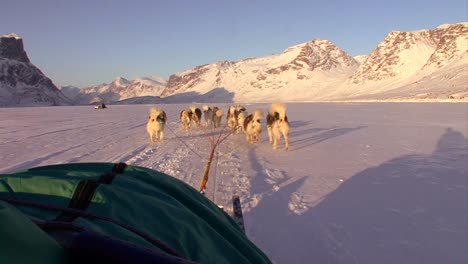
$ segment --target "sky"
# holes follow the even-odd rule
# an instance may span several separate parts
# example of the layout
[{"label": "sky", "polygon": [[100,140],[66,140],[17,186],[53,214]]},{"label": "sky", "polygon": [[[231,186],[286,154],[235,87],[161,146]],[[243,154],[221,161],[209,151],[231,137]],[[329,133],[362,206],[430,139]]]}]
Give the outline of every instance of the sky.
[{"label": "sky", "polygon": [[250,57],[259,57],[280,53],[288,47],[318,38],[329,40],[353,56],[370,53],[391,30],[409,31],[434,28],[442,24],[468,21],[466,0],[432,1],[378,1],[309,1],[255,1],[249,0],[227,1],[185,1],[181,0],[161,1],[120,1],[102,0],[98,1],[22,0],[2,0],[0,14],[0,34],[18,33],[23,39],[25,48],[32,62],[59,86],[72,85],[79,87],[108,83],[119,76],[129,79],[150,76],[159,76],[167,78],[172,74],[200,65],[223,60],[235,61]]},{"label": "sky", "polygon": [[[467,103],[380,103],[298,103],[287,105],[287,115],[291,126],[289,151],[285,151],[283,138],[275,151],[269,143],[266,129],[260,134],[260,144],[249,145],[243,133],[229,135],[216,150],[207,184],[206,197],[227,210],[231,208],[231,197],[235,194],[240,195],[247,236],[276,263],[386,263],[468,264],[468,162]],[[112,105],[104,110],[95,110],[90,106],[0,108],[0,174],[46,165],[79,162],[120,162],[157,170],[179,179],[198,190],[210,151],[210,144],[206,135],[217,136],[220,130],[194,128],[182,132],[178,117],[181,110],[187,108],[187,104],[159,104],[168,117],[163,141],[151,145],[146,129],[149,105]],[[244,105],[249,113],[257,109],[268,110],[268,104]],[[217,105],[226,111],[227,104]],[[168,244],[176,249],[178,245]]]}]

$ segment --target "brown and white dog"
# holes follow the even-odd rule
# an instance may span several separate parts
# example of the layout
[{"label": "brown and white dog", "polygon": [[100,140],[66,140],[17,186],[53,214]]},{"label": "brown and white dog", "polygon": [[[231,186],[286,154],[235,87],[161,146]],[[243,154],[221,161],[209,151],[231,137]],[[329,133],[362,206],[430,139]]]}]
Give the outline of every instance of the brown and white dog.
[{"label": "brown and white dog", "polygon": [[244,131],[246,134],[247,141],[251,144],[260,142],[260,135],[262,131],[262,126],[260,120],[263,116],[263,112],[262,111],[258,109],[259,110],[255,110],[253,114],[248,115],[245,119],[244,124]]},{"label": "brown and white dog", "polygon": [[213,122],[214,128],[216,128],[220,127],[221,123],[222,116],[224,115],[224,111],[216,106],[214,107],[213,108]]},{"label": "brown and white dog", "polygon": [[187,131],[188,130],[191,128],[192,118],[192,113],[191,109],[184,109],[186,110],[182,110],[180,114],[180,119],[182,126],[183,129]]},{"label": "brown and white dog", "polygon": [[237,127],[237,133],[244,132],[244,123],[247,116],[247,113],[244,107],[244,110],[239,112],[237,118],[237,122],[238,126]]},{"label": "brown and white dog", "polygon": [[191,104],[190,109],[192,113],[192,121],[195,125],[196,127],[200,127],[202,115],[202,113],[200,109],[193,105],[192,106]]},{"label": "brown and white dog", "polygon": [[[162,141],[164,138],[164,130],[167,118],[166,115],[165,111],[159,108],[155,107],[154,107],[150,109],[149,115],[149,119],[147,125],[147,131],[150,137],[151,144],[158,141]],[[154,140],[154,137],[156,137],[156,140]]]},{"label": "brown and white dog", "polygon": [[239,116],[240,114],[246,111],[245,107],[241,106],[243,105],[238,105],[234,106],[234,105],[229,107],[228,113],[226,119],[227,117],[227,123],[229,128],[233,131],[237,131],[238,133],[242,131],[243,123],[244,120],[246,115],[245,114],[241,117],[242,121],[240,123]]},{"label": "brown and white dog", "polygon": [[280,141],[281,135],[283,135],[285,142],[285,147],[287,151],[289,148],[289,133],[290,127],[286,113],[286,105],[279,103],[275,103],[271,105],[269,112],[267,116],[267,127],[269,138],[269,142],[273,145],[273,149],[277,149],[278,142]]},{"label": "brown and white dog", "polygon": [[232,106],[229,107],[228,112],[226,117],[226,121],[229,128],[233,131],[235,130],[237,126],[237,122],[236,107],[232,105]]}]

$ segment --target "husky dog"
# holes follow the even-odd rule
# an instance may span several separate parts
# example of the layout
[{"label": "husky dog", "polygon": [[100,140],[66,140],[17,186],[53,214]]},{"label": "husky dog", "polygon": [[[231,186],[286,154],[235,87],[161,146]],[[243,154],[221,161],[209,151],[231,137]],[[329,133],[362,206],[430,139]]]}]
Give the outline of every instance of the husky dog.
[{"label": "husky dog", "polygon": [[226,117],[226,121],[228,125],[229,128],[233,131],[236,129],[237,125],[236,108],[235,106],[230,106],[228,110],[227,116]]},{"label": "husky dog", "polygon": [[207,105],[203,105],[202,109],[203,109],[205,124],[206,127],[211,127],[213,123],[213,110]]},{"label": "husky dog", "polygon": [[184,109],[186,110],[182,110],[180,114],[180,119],[182,126],[183,129],[187,131],[187,130],[191,128],[192,116],[192,111],[189,109]]},{"label": "husky dog", "polygon": [[[150,137],[151,144],[158,141],[162,141],[164,138],[164,130],[167,118],[166,115],[165,111],[159,108],[155,107],[154,107],[150,109],[149,115],[149,119],[147,125],[147,131]],[[154,140],[154,137],[156,137],[156,140]]]},{"label": "husky dog", "polygon": [[241,112],[245,112],[246,108],[240,105],[233,106],[235,105],[231,106],[230,105],[227,115],[227,123],[229,127],[232,131],[236,131],[239,132],[243,129],[240,128],[243,126],[243,123],[239,123],[239,115]]},{"label": "husky dog", "polygon": [[260,110],[255,110],[253,114],[248,115],[245,119],[244,124],[244,132],[245,130],[247,140],[250,144],[257,143],[260,141],[260,134],[262,130],[262,126],[260,120],[263,116],[263,112]]},{"label": "husky dog", "polygon": [[240,105],[239,105],[237,106],[236,107],[237,113],[239,114],[241,112],[246,111],[246,108],[244,106]]},{"label": "husky dog", "polygon": [[213,106],[213,124],[215,128],[216,128],[220,127],[221,123],[222,116],[224,115],[224,111],[215,106],[214,108]]},{"label": "husky dog", "polygon": [[285,149],[288,150],[289,148],[289,133],[290,127],[286,113],[286,105],[279,103],[275,103],[271,105],[269,112],[267,116],[267,127],[269,138],[269,142],[273,145],[273,149],[277,149],[278,142],[283,134],[285,142]]},{"label": "husky dog", "polygon": [[237,128],[237,132],[244,132],[244,122],[246,118],[247,114],[244,107],[244,110],[239,112],[237,118],[237,124],[238,124]]},{"label": "husky dog", "polygon": [[193,105],[192,106],[191,104],[190,109],[192,113],[192,122],[198,127],[200,126],[201,122],[202,113],[200,109]]}]

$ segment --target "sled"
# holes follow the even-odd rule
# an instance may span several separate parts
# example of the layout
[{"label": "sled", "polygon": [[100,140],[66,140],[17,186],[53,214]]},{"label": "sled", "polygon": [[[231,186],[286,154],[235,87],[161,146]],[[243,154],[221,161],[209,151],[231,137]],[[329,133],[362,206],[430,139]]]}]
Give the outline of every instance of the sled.
[{"label": "sled", "polygon": [[107,163],[73,163],[32,168],[14,173],[0,175],[0,263],[200,263],[271,263],[267,256],[247,238],[240,226],[226,213],[192,187],[175,178],[160,172],[141,167]]},{"label": "sled", "polygon": [[108,107],[104,104],[102,104],[94,106],[94,109],[105,109]]}]

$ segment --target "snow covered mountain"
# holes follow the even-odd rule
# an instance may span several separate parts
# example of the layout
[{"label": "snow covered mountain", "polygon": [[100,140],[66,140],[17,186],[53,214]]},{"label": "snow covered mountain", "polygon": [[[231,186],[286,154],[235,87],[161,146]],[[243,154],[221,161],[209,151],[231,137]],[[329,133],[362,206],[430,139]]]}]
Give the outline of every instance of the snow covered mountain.
[{"label": "snow covered mountain", "polygon": [[204,94],[217,87],[222,87],[228,91],[234,93],[234,101],[243,101],[247,102],[258,101],[272,101],[284,99],[293,101],[315,96],[322,93],[334,83],[342,82],[358,68],[359,64],[356,60],[328,40],[317,39],[291,47],[280,54],[266,57],[245,59],[237,62],[223,61],[212,64],[202,65],[189,70],[172,75],[168,80],[167,87],[162,93],[161,97],[182,93],[193,92]]},{"label": "snow covered mountain", "polygon": [[468,23],[463,23],[443,25],[431,30],[423,30],[412,32],[393,31],[383,40],[371,54],[353,58],[329,41],[317,39],[288,48],[281,54],[260,58],[249,58],[237,62],[225,61],[202,65],[170,76],[166,88],[161,95],[163,97],[176,94],[189,93],[204,94],[217,87],[221,87],[234,94],[234,101],[248,102],[289,101],[338,100],[358,99],[375,100],[410,99],[468,99],[468,86],[466,82],[468,78]]},{"label": "snow covered mountain", "polygon": [[38,68],[31,63],[24,48],[22,39],[17,34],[11,34],[0,36],[0,106],[55,105],[67,105],[71,104],[70,102],[53,83],[50,79],[43,74]]},{"label": "snow covered mountain", "polygon": [[411,32],[392,31],[386,37],[349,78],[343,86],[335,92],[337,98],[344,97],[375,99],[403,98],[440,99],[468,97],[468,22],[448,25],[443,25],[431,30],[423,30]]},{"label": "snow covered mountain", "polygon": [[248,58],[238,61],[222,61],[202,65],[171,75],[167,81],[159,77],[147,77],[130,80],[120,77],[108,84],[102,84],[81,89],[74,87],[62,87],[61,91],[31,63],[24,50],[21,38],[13,34],[2,36],[0,40],[0,105],[20,105],[39,104],[46,105],[108,103],[193,102],[269,102],[281,100],[285,102],[363,100],[427,100],[431,101],[446,100],[468,100],[468,22],[441,25],[437,28],[410,32],[392,31],[385,38],[369,55],[360,55],[353,58],[328,40],[317,39],[290,47],[279,54],[256,58]]},{"label": "snow covered mountain", "polygon": [[88,104],[102,102],[109,103],[136,97],[151,96],[159,96],[164,89],[166,84],[165,80],[159,77],[151,77],[139,78],[132,80],[128,80],[119,76],[115,80],[108,84],[102,84],[95,86],[85,88],[77,90],[70,87],[62,87],[61,89],[68,94],[75,104]]}]

